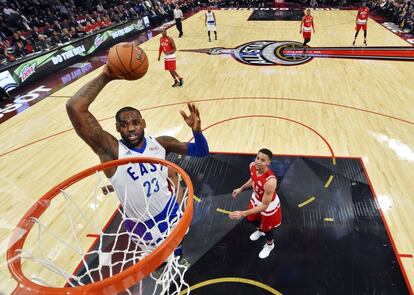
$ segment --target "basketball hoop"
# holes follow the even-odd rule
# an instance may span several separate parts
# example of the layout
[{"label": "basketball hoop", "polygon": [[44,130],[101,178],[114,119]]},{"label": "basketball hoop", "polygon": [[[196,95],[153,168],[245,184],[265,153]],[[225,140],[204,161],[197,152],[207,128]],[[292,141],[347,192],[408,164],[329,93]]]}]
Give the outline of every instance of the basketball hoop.
[{"label": "basketball hoop", "polygon": [[[26,213],[12,233],[7,254],[8,268],[18,284],[13,294],[113,294],[124,291],[131,293],[127,290],[148,276],[156,281],[154,285],[162,285],[156,294],[169,294],[169,285],[174,284],[178,295],[181,288],[188,288],[183,279],[183,274],[187,268],[181,268],[178,261],[172,254],[176,248],[181,242],[191,222],[193,211],[193,187],[190,179],[184,170],[175,164],[165,160],[145,157],[141,158],[129,158],[112,161],[89,168],[67,179],[42,196]],[[95,199],[100,190],[101,179],[108,180],[101,175],[104,169],[130,164],[158,165],[170,168],[176,171],[185,183],[184,195],[179,209],[178,220],[168,224],[168,229],[163,239],[154,247],[148,251],[140,249],[148,247],[136,246],[135,242],[128,242],[129,247],[134,250],[117,251],[124,259],[112,264],[110,257],[114,253],[104,253],[98,245],[95,250],[83,252],[78,250],[79,240],[73,243],[78,245],[71,245],[60,236],[51,230],[49,232],[44,223],[39,220],[48,208],[62,196],[64,207],[72,208],[78,215],[68,215],[69,223],[71,228],[65,228],[68,235],[79,225],[79,220],[84,218],[87,225],[94,225],[86,214],[81,211],[80,205],[70,195],[70,188],[78,183],[83,183],[86,178],[96,174],[99,180],[94,186],[93,193]],[[99,256],[99,266],[103,269],[117,265],[121,265],[121,270],[115,274],[111,268],[108,276],[102,276],[103,271],[98,269],[99,277],[96,281],[91,275],[86,279],[80,280],[72,270],[65,270],[51,262],[44,249],[39,249],[39,255],[35,257],[34,253],[42,243],[41,233],[53,237],[61,249],[72,250],[79,253],[82,266],[86,266],[87,256],[94,255]],[[43,279],[29,278],[25,275],[22,266],[22,257],[25,261],[33,261],[50,271],[62,276],[66,282],[66,287],[52,286]],[[24,251],[23,247],[30,232],[36,224],[39,231],[36,241],[35,250]],[[112,239],[116,242],[127,234],[119,224],[116,233],[107,233],[100,231],[101,235]],[[149,275],[165,261],[167,265],[160,278],[155,278]],[[180,185],[176,186],[171,195],[176,196]],[[173,282],[178,276],[171,271],[176,271],[181,282]],[[57,218],[63,220],[64,214],[60,213]],[[99,237],[99,241],[103,241],[103,237]],[[51,248],[48,244],[47,251]],[[84,198],[82,187],[82,198]],[[128,254],[131,258],[127,258]]]}]

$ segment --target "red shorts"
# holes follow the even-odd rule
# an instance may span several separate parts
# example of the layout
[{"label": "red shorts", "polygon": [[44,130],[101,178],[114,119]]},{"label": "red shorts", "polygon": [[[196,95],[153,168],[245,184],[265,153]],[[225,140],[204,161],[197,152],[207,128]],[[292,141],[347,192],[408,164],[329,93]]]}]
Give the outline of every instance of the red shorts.
[{"label": "red shorts", "polygon": [[306,39],[311,39],[311,32],[307,32],[303,31],[302,34],[303,32],[303,38]]},{"label": "red shorts", "polygon": [[367,24],[356,24],[355,30],[358,31],[362,28],[365,32],[367,29]]},{"label": "red shorts", "polygon": [[[261,224],[260,225],[260,230],[264,232],[268,232],[274,228],[279,226],[281,224],[282,216],[282,211],[279,203],[279,206],[275,212],[271,215],[267,216],[262,213],[264,212],[262,212],[255,214],[251,214],[246,217],[248,221],[251,221],[260,220]],[[254,205],[250,201],[248,209],[252,209]]]},{"label": "red shorts", "polygon": [[165,70],[171,71],[172,70],[176,70],[176,60],[174,59],[165,59],[164,62],[164,66]]}]

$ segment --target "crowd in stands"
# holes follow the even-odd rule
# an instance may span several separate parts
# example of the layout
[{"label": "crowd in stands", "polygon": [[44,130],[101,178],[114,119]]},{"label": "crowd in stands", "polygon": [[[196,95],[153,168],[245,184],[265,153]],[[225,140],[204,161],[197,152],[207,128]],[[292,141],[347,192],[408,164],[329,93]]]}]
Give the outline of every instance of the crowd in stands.
[{"label": "crowd in stands", "polygon": [[[134,18],[141,18],[148,15],[151,25],[157,25],[173,19],[174,0],[66,0],[62,1],[56,0],[0,0],[0,65],[9,63],[28,55],[48,50],[95,32]],[[381,15],[397,24],[403,31],[414,33],[414,0],[368,0],[368,5],[371,11]],[[206,5],[225,6],[239,6],[256,7],[264,6],[265,0],[204,0]],[[180,7],[184,12],[200,5],[199,0],[179,0]],[[353,0],[323,0],[333,5],[349,3]],[[309,0],[298,0],[302,2]]]},{"label": "crowd in stands", "polygon": [[[48,50],[95,32],[129,20],[135,18],[148,17],[152,25],[158,25],[173,18],[172,13],[175,4],[161,0],[66,0],[62,1],[56,0],[0,0],[0,65],[10,63],[25,56]],[[198,4],[197,0],[180,0],[180,7],[184,11],[195,8]]]},{"label": "crowd in stands", "polygon": [[383,16],[393,22],[397,25],[405,32],[414,34],[414,0],[371,0],[367,2],[369,7],[374,13],[376,13]]}]

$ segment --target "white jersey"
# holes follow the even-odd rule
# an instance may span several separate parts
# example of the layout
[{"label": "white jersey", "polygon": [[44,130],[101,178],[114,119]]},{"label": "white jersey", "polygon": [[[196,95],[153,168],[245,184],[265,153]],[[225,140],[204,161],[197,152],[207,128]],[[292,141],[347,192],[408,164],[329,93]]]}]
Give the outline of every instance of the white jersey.
[{"label": "white jersey", "polygon": [[[141,163],[135,163],[118,166],[114,175],[109,179],[113,186],[122,205],[127,218],[142,222],[152,218],[159,214],[166,206],[172,195],[168,188],[168,168],[159,164]],[[118,157],[119,159],[133,157],[152,157],[161,159],[165,159],[166,153],[165,149],[158,143],[156,139],[149,136],[144,136],[144,145],[139,149],[129,149],[120,139]]]},{"label": "white jersey", "polygon": [[206,12],[206,16],[207,30],[210,31],[216,31],[216,23],[215,21],[213,12],[212,11],[210,12]]},{"label": "white jersey", "polygon": [[207,24],[209,24],[214,25],[215,23],[214,15],[212,11],[208,12],[206,12],[206,16]]}]

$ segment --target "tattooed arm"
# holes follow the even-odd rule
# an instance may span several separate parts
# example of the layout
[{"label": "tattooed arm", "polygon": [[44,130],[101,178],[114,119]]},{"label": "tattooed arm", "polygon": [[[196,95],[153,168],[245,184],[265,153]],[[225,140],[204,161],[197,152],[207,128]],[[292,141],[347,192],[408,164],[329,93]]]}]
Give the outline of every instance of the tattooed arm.
[{"label": "tattooed arm", "polygon": [[105,66],[103,73],[83,86],[74,96],[70,98],[66,105],[67,112],[73,126],[77,133],[92,149],[99,157],[102,163],[112,160],[117,159],[118,155],[118,143],[115,137],[103,130],[96,118],[90,113],[89,108],[90,105],[95,99],[99,93],[105,86],[109,82],[114,78],[110,74]]}]

